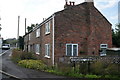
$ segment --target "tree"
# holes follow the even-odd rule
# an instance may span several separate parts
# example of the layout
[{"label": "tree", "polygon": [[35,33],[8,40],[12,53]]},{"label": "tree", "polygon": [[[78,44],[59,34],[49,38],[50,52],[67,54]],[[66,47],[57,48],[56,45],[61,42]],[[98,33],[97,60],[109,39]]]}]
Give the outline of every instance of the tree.
[{"label": "tree", "polygon": [[117,37],[115,32],[113,28],[112,31],[112,42],[115,47],[117,44]]},{"label": "tree", "polygon": [[24,48],[24,38],[21,36],[19,36],[19,42],[18,40],[19,46],[19,48],[23,50]]},{"label": "tree", "polygon": [[120,22],[117,26],[116,24],[116,29],[115,30],[117,31],[112,30],[112,37],[113,45],[117,46],[115,47],[120,47]]},{"label": "tree", "polygon": [[30,24],[32,25],[27,27],[28,32],[32,31],[36,25],[34,24]]}]

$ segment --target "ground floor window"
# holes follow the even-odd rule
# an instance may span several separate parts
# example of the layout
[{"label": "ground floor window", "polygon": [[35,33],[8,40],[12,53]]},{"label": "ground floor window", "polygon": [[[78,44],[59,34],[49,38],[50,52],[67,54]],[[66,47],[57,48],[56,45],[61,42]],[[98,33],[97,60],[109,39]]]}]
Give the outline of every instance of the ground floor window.
[{"label": "ground floor window", "polygon": [[108,44],[100,44],[100,56],[106,56],[106,51],[108,47]]},{"label": "ground floor window", "polygon": [[106,48],[104,49],[108,48],[108,44],[100,44],[100,47],[101,49]]},{"label": "ground floor window", "polygon": [[50,58],[50,44],[45,44],[45,57]]},{"label": "ground floor window", "polygon": [[36,44],[35,46],[35,50],[36,54],[40,54],[40,44]]},{"label": "ground floor window", "polygon": [[66,55],[69,56],[78,56],[78,44],[66,44]]}]

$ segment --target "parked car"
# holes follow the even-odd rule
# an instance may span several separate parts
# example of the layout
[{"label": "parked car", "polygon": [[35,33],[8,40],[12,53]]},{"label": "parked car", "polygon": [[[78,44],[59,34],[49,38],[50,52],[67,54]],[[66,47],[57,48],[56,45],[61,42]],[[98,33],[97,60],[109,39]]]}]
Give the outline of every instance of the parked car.
[{"label": "parked car", "polygon": [[10,44],[3,44],[2,47],[2,49],[6,50],[10,49]]}]

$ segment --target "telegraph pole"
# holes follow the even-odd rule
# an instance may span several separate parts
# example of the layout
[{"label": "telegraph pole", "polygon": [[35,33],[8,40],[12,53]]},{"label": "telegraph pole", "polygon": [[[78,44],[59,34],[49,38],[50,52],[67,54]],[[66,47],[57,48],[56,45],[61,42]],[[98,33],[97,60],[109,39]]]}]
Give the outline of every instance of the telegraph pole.
[{"label": "telegraph pole", "polygon": [[26,34],[26,21],[27,19],[25,17],[25,36]]},{"label": "telegraph pole", "polygon": [[19,26],[20,20],[20,16],[18,16],[18,29],[17,40],[18,38],[17,48],[19,48]]}]

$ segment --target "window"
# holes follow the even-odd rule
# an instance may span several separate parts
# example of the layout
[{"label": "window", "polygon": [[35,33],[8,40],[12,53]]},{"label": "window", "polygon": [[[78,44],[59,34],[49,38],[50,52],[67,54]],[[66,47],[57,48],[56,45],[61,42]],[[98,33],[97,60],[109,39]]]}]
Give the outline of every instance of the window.
[{"label": "window", "polygon": [[66,55],[69,56],[78,56],[78,44],[66,44]]},{"label": "window", "polygon": [[100,48],[108,48],[108,45],[106,44],[100,44]]},{"label": "window", "polygon": [[50,58],[50,44],[45,44],[45,57]]},{"label": "window", "polygon": [[46,23],[45,26],[45,34],[49,34],[50,32],[50,21]]},{"label": "window", "polygon": [[40,37],[40,29],[37,29],[36,32],[36,37]]},{"label": "window", "polygon": [[29,33],[29,40],[31,40],[31,35]]},{"label": "window", "polygon": [[28,50],[30,53],[31,50],[30,45],[28,45]]},{"label": "window", "polygon": [[40,54],[40,44],[36,44],[35,46],[35,50],[36,54]]}]

